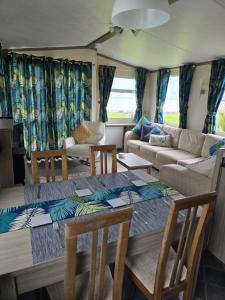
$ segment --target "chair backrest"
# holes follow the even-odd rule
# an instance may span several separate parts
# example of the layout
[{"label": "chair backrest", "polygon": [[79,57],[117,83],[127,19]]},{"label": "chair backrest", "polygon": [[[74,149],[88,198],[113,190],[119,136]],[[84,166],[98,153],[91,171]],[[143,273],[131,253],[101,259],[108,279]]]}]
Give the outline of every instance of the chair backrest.
[{"label": "chair backrest", "polygon": [[100,170],[101,174],[107,174],[108,172],[108,159],[107,154],[109,151],[112,155],[112,159],[111,172],[113,173],[117,172],[117,168],[116,153],[117,155],[116,145],[98,145],[94,146],[90,146],[89,148],[90,154],[90,161],[91,175],[94,176],[96,175],[96,152],[100,152]]},{"label": "chair backrest", "polygon": [[68,174],[67,157],[66,150],[50,150],[48,151],[36,152],[32,152],[31,156],[31,160],[32,178],[33,183],[40,183],[39,168],[39,162],[42,158],[43,159],[45,164],[45,173],[46,181],[49,182],[51,177],[51,181],[55,181],[55,158],[59,156],[62,161],[62,176],[63,180],[67,180],[68,178]]},{"label": "chair backrest", "polygon": [[[166,297],[176,290],[177,292],[184,291],[183,299],[187,300],[191,299],[191,295],[192,291],[195,272],[203,242],[205,229],[208,222],[213,213],[213,209],[216,198],[216,192],[211,192],[211,193],[194,196],[172,201],[164,234],[156,272],[154,294],[154,300],[161,300],[162,296]],[[174,239],[174,235],[179,223],[181,223],[181,229],[179,233],[179,239],[178,246],[173,259],[169,261],[169,253],[171,250],[171,244]],[[169,282],[169,286],[165,287],[165,281]]]},{"label": "chair backrest", "polygon": [[[64,300],[76,300],[76,282],[77,258],[76,254],[77,250],[77,239],[78,235],[89,232],[92,232],[92,240],[90,256],[90,267],[88,293],[88,300],[104,300],[104,282],[108,240],[109,226],[120,224],[116,250],[115,264],[112,297],[113,300],[120,300],[122,295],[122,286],[124,271],[125,260],[127,248],[129,232],[130,222],[132,215],[132,208],[126,208],[115,211],[108,212],[98,215],[90,216],[65,224],[65,269],[64,292]],[[99,260],[97,259],[98,247],[98,232],[102,229],[102,237]],[[96,289],[96,280],[97,276],[99,280]],[[96,269],[98,269],[98,277],[97,275]]]}]

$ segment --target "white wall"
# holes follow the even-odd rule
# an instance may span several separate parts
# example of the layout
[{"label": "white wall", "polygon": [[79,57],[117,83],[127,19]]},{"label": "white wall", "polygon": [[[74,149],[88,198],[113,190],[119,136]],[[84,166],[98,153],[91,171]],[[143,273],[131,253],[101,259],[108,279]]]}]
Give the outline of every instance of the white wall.
[{"label": "white wall", "polygon": [[147,77],[145,92],[143,102],[143,115],[144,115],[151,120],[155,121],[154,120],[155,116],[156,104],[156,96],[157,78],[157,73],[155,72],[148,74]]},{"label": "white wall", "polygon": [[206,64],[208,65],[202,65],[197,67],[194,74],[190,95],[189,101],[188,118],[187,123],[187,127],[193,130],[200,131],[202,131],[204,126],[205,119],[207,112],[208,93],[209,89],[209,83],[211,68],[211,64]]}]

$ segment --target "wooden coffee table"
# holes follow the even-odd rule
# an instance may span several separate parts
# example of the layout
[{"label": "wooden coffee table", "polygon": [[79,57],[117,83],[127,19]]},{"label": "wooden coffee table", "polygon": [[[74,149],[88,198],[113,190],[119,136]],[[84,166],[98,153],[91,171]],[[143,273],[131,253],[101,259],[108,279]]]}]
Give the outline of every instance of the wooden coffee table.
[{"label": "wooden coffee table", "polygon": [[151,168],[153,164],[150,162],[144,159],[133,153],[124,153],[124,158],[120,158],[118,153],[117,156],[117,161],[122,165],[129,170],[142,169],[147,169],[148,173],[152,172],[151,171]]}]

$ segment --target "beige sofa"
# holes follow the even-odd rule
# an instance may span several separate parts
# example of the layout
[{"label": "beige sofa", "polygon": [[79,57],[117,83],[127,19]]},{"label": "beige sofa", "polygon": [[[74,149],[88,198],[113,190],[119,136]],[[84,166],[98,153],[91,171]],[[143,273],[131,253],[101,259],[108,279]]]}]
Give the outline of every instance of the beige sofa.
[{"label": "beige sofa", "polygon": [[205,134],[185,129],[176,128],[166,125],[157,124],[167,133],[171,135],[172,143],[171,147],[163,147],[153,146],[146,142],[140,141],[137,135],[131,131],[125,132],[124,151],[134,153],[153,163],[153,166],[160,170],[160,178],[162,181],[186,195],[191,195],[211,191],[212,178],[210,177],[188,169],[186,166],[206,159],[209,155],[209,148],[219,140],[223,139],[223,137],[210,134]]}]

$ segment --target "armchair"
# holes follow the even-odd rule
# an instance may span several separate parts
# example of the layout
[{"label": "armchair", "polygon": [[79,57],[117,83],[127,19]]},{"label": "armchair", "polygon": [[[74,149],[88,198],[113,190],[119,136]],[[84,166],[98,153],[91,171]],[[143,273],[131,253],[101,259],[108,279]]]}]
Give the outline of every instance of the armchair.
[{"label": "armchair", "polygon": [[66,150],[68,156],[79,158],[85,160],[89,159],[89,146],[96,145],[104,145],[105,143],[105,124],[101,122],[98,122],[84,121],[85,125],[90,128],[90,129],[93,133],[93,135],[88,138],[84,144],[80,144],[76,142],[76,141],[73,137],[69,137],[65,139],[63,145]]}]

